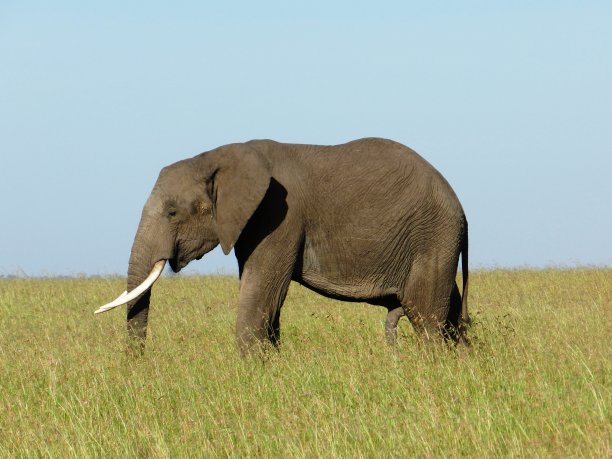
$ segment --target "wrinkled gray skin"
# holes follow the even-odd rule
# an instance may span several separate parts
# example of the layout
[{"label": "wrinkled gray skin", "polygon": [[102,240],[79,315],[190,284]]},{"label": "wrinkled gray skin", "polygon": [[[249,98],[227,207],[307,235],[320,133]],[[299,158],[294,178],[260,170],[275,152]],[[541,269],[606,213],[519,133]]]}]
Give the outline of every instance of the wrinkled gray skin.
[{"label": "wrinkled gray skin", "polygon": [[[220,244],[226,255],[234,248],[239,267],[240,289],[236,332],[238,347],[243,354],[268,341],[276,346],[280,337],[280,313],[291,279],[330,298],[384,306],[390,311],[386,326],[387,340],[395,342],[397,320],[404,313],[422,337],[442,336],[455,341],[464,341],[464,327],[469,321],[466,302],[467,284],[467,221],[457,197],[445,179],[428,163],[411,149],[389,140],[370,138],[335,146],[285,144],[264,140],[228,145],[173,164],[163,169],[144,207],[129,261],[128,292],[140,284],[158,260],[166,259],[176,273]],[[144,348],[151,290],[128,304],[128,330],[134,350],[141,352]],[[462,253],[463,301],[455,281],[459,254]]]},{"label": "wrinkled gray skin", "polygon": [[390,345],[395,345],[397,341],[397,327],[398,323],[402,316],[404,316],[404,311],[402,307],[398,307],[394,309],[389,309],[386,319],[385,326],[385,333],[387,341]]}]

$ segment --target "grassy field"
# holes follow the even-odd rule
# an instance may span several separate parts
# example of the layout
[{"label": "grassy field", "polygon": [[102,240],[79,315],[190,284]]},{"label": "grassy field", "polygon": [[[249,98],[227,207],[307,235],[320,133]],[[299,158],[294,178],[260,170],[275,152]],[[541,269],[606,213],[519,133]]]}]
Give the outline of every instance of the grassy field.
[{"label": "grassy field", "polygon": [[612,388],[612,269],[577,269],[533,271],[484,271],[471,274],[472,347],[468,352],[419,345],[404,318],[397,349],[385,346],[383,326],[386,311],[373,306],[332,302],[293,284],[282,313],[282,351],[269,353],[265,359],[238,359],[234,339],[238,283],[236,279],[219,277],[173,277],[160,280],[153,291],[146,356],[133,361],[124,354],[125,308],[97,317],[92,311],[124,290],[122,279],[0,280],[0,457],[248,457],[480,457],[503,456],[554,457],[612,457],[610,407]]}]

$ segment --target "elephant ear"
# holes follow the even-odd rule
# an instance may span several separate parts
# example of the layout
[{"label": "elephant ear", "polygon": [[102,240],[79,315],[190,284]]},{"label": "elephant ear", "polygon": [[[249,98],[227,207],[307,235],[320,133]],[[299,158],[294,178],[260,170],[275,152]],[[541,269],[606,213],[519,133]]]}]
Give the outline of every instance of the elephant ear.
[{"label": "elephant ear", "polygon": [[233,145],[224,151],[218,151],[218,166],[213,176],[212,190],[213,212],[216,222],[218,237],[224,253],[228,254],[234,246],[247,223],[263,199],[269,187],[271,177],[268,167],[258,152],[249,146],[243,145]]}]

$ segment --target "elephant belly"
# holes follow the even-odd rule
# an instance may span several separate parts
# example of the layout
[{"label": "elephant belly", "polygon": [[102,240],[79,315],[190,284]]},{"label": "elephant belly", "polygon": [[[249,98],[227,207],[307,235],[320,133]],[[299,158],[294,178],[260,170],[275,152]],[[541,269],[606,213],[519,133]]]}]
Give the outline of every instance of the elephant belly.
[{"label": "elephant belly", "polygon": [[384,266],[379,266],[381,260],[355,254],[348,256],[352,251],[344,252],[344,256],[335,254],[331,255],[329,251],[323,254],[307,244],[302,257],[302,262],[294,274],[294,280],[315,291],[329,297],[353,301],[366,301],[378,298],[397,295],[399,291],[399,284],[403,279],[395,279],[396,276],[384,269]]},{"label": "elephant belly", "polygon": [[348,281],[344,282],[316,273],[308,272],[295,278],[296,281],[316,292],[328,297],[348,301],[359,301],[370,302],[373,300],[398,295],[398,288],[379,285],[375,282],[369,282],[353,283]]}]

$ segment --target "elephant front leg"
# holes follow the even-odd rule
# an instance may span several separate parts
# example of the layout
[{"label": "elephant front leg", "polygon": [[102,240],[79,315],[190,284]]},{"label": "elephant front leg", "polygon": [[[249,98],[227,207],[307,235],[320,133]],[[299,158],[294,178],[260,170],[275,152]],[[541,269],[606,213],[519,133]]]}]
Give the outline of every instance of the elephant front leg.
[{"label": "elephant front leg", "polygon": [[236,329],[237,344],[242,356],[261,349],[267,342],[277,347],[280,337],[280,311],[288,290],[290,282],[290,272],[283,272],[272,270],[247,270],[242,274]]}]

